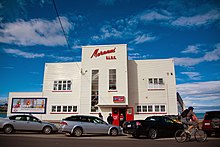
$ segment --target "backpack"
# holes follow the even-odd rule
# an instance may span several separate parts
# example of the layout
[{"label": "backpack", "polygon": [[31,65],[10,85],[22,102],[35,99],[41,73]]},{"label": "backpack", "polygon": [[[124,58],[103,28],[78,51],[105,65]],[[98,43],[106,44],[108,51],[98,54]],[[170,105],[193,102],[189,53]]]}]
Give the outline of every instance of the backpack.
[{"label": "backpack", "polygon": [[182,117],[185,118],[189,112],[190,110],[189,109],[185,109],[181,114]]}]

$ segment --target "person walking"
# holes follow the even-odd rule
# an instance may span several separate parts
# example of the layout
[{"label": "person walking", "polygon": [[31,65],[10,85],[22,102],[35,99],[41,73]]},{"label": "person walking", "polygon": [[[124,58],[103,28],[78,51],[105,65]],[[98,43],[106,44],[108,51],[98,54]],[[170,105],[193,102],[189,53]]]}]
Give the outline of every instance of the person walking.
[{"label": "person walking", "polygon": [[109,115],[107,118],[107,122],[110,124],[114,123],[113,122],[113,118],[110,112]]}]

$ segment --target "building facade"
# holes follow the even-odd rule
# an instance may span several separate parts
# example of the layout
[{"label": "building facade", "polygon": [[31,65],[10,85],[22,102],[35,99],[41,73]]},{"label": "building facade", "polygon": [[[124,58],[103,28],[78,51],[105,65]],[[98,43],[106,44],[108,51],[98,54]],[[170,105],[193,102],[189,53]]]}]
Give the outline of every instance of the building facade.
[{"label": "building facade", "polygon": [[118,125],[120,124],[120,118],[124,117],[124,120],[143,119],[150,115],[177,115],[178,113],[174,63],[173,59],[141,60],[128,60],[126,44],[118,44],[114,45],[105,45],[83,46],[82,49],[82,58],[81,62],[58,63],[45,63],[43,86],[42,92],[22,92],[16,93],[10,92],[8,102],[8,115],[19,113],[31,113],[44,120],[57,121],[68,116],[76,114],[96,115],[97,117],[99,112],[104,116],[104,120],[106,120],[109,113],[112,113],[113,119],[114,119],[113,124]]}]

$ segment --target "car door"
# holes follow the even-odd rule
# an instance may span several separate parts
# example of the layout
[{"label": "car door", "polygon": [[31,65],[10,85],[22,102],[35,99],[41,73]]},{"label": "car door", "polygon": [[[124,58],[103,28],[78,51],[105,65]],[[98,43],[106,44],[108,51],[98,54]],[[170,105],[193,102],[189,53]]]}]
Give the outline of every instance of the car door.
[{"label": "car door", "polygon": [[16,116],[15,116],[12,121],[12,124],[15,130],[27,130],[27,124],[26,126],[27,123],[26,116],[20,115]]},{"label": "car door", "polygon": [[26,125],[27,129],[27,130],[40,131],[43,129],[43,123],[42,125],[41,121],[38,121],[40,120],[32,116],[27,116],[27,127]]},{"label": "car door", "polygon": [[82,116],[80,119],[81,123],[80,125],[83,127],[84,133],[98,133],[96,132],[97,130],[95,128],[95,124],[90,118],[86,116]]},{"label": "car door", "polygon": [[175,131],[179,128],[178,127],[174,121],[170,119],[165,117],[165,118],[161,120],[163,128],[162,127],[161,134],[171,135],[174,135]]},{"label": "car door", "polygon": [[98,118],[95,118],[94,121],[94,125],[95,123],[94,129],[95,129],[97,133],[104,133],[104,134],[108,133],[109,127],[109,125],[105,122],[102,120]]}]

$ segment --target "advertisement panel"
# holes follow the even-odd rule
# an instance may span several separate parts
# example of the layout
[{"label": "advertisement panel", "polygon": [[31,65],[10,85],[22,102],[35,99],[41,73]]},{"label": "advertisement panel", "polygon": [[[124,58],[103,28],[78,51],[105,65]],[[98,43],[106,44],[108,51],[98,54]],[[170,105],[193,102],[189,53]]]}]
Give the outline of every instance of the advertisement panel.
[{"label": "advertisement panel", "polygon": [[47,99],[45,98],[12,98],[11,113],[30,113],[41,114],[45,114],[46,112],[46,107]]}]

